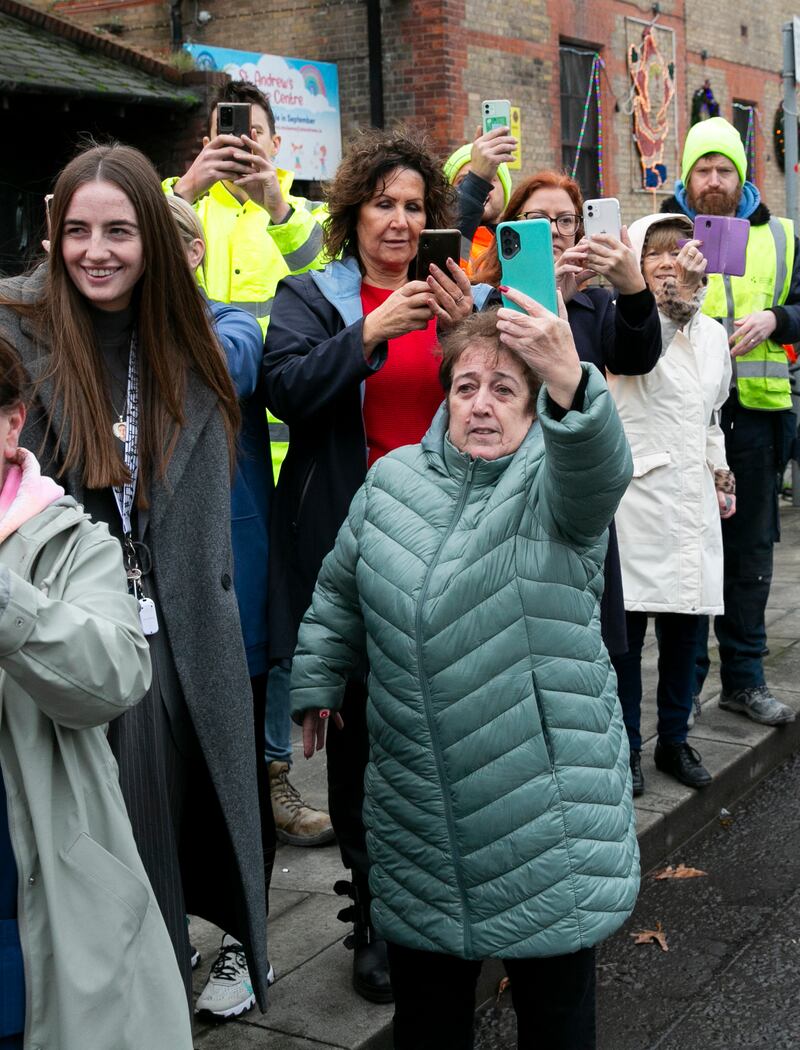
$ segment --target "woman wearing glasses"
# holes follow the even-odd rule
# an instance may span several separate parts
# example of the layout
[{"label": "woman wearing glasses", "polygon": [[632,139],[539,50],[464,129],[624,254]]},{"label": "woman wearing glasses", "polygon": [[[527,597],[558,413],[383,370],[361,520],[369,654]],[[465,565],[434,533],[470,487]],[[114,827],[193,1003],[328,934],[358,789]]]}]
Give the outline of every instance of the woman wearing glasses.
[{"label": "woman wearing glasses", "polygon": [[[515,189],[499,221],[545,218],[550,221],[557,283],[567,306],[569,321],[581,360],[593,363],[602,372],[626,375],[646,374],[655,366],[661,354],[661,334],[655,298],[647,288],[624,227],[621,240],[605,234],[581,239],[582,194],[577,182],[565,175],[543,170],[523,180]],[[481,258],[474,279],[497,286],[502,281],[496,241]],[[599,274],[614,288],[582,287],[585,282]]]},{"label": "woman wearing glasses", "polygon": [[[620,241],[609,235],[581,238],[582,193],[576,181],[563,174],[543,170],[523,180],[514,191],[499,221],[542,218],[550,219],[556,278],[567,308],[568,319],[580,360],[593,363],[605,375],[608,370],[617,375],[643,375],[653,370],[661,355],[661,330],[655,298],[646,285],[625,228]],[[618,547],[612,521],[605,570],[606,585],[601,606],[602,638],[612,658],[628,651]],[[501,270],[495,241],[479,262],[473,279],[497,286],[501,281]],[[602,276],[613,288],[582,286],[596,275]]]}]

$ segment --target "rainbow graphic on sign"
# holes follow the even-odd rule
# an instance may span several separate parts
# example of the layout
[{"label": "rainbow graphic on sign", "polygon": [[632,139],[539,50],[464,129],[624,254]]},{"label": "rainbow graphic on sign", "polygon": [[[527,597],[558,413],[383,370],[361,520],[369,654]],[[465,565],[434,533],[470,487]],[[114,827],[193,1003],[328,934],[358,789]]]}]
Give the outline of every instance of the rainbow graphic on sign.
[{"label": "rainbow graphic on sign", "polygon": [[281,168],[293,172],[298,179],[311,180],[327,179],[335,172],[342,154],[338,75],[337,64],[310,61],[199,44],[185,44],[185,49],[193,58],[198,69],[222,70],[233,78],[248,81],[261,89],[270,100],[276,118],[276,131],[282,138],[276,161]]},{"label": "rainbow graphic on sign", "polygon": [[318,67],[310,64],[306,64],[300,68],[298,72],[303,78],[307,90],[313,95],[326,97],[327,93],[324,79]]}]

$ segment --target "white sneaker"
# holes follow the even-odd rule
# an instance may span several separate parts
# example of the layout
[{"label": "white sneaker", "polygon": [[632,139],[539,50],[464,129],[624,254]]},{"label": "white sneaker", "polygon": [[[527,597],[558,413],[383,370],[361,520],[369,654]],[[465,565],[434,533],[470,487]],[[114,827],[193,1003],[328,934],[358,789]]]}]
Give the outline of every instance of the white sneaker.
[{"label": "white sneaker", "polygon": [[[195,1008],[195,1013],[209,1015],[218,1021],[243,1014],[255,1005],[255,998],[244,951],[242,945],[226,933],[223,937],[219,955],[212,966],[207,984],[198,998]],[[274,972],[270,966],[267,981],[271,985],[274,980]]]}]

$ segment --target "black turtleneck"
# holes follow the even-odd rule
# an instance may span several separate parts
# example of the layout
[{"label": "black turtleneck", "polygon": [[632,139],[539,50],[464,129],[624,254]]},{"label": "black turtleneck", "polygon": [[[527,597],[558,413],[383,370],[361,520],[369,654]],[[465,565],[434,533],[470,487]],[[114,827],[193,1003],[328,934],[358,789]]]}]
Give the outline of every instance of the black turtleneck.
[{"label": "black turtleneck", "polygon": [[[103,311],[90,306],[90,315],[98,350],[105,366],[109,404],[108,416],[98,421],[98,426],[105,426],[125,415],[130,344],[134,325],[134,312],[133,305],[118,311]],[[110,488],[102,489],[86,489],[84,495],[84,508],[95,520],[105,522],[113,535],[121,540],[123,532],[121,520],[113,492]],[[124,445],[118,441],[120,456],[124,454]]]},{"label": "black turtleneck", "polygon": [[134,323],[134,312],[133,305],[119,311],[105,311],[90,307],[90,316],[98,349],[106,367],[111,406],[115,419],[124,414],[127,391],[127,380],[130,346]]}]

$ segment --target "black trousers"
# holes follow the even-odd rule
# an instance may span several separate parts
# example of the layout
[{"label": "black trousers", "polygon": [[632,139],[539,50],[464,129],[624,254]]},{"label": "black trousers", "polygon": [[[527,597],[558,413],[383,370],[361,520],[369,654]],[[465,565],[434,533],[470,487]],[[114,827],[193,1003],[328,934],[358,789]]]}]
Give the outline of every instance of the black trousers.
[{"label": "black trousers", "polygon": [[[724,615],[715,617],[714,626],[719,644],[721,683],[725,693],[763,685],[765,681],[762,652],[766,642],[765,612],[773,574],[773,546],[780,538],[778,499],[780,478],[789,455],[794,419],[792,412],[763,412],[744,408],[734,393],[723,407],[721,417],[728,463],[736,478],[737,498],[736,515],[722,522],[724,557]],[[699,694],[708,669],[707,649],[700,644],[698,658],[698,673],[694,688]]]},{"label": "black trousers", "polygon": [[[395,998],[393,1029],[395,1050],[471,1050],[474,1044],[474,1019],[476,988],[482,962],[439,953],[411,949],[387,942],[392,986]],[[508,959],[502,961],[509,979],[513,1006],[517,1016],[518,1050],[596,1050],[595,1004],[595,953],[592,947],[567,955],[544,958]]]},{"label": "black trousers", "polygon": [[[681,743],[686,741],[688,719],[691,712],[698,630],[700,617],[673,613],[653,614],[659,649],[657,697],[658,723],[658,738],[663,743]],[[649,614],[642,612],[626,612],[626,618],[629,649],[627,653],[613,655],[612,660],[618,679],[618,692],[631,750],[641,750],[642,744],[640,729],[642,690],[641,661]]]},{"label": "black trousers", "polygon": [[339,845],[343,864],[352,871],[353,879],[357,882],[362,899],[368,894],[367,877],[369,869],[362,812],[364,799],[364,777],[369,755],[369,742],[366,721],[366,683],[352,678],[347,684],[341,710],[344,727],[341,731],[329,725],[326,744],[329,812]]}]

